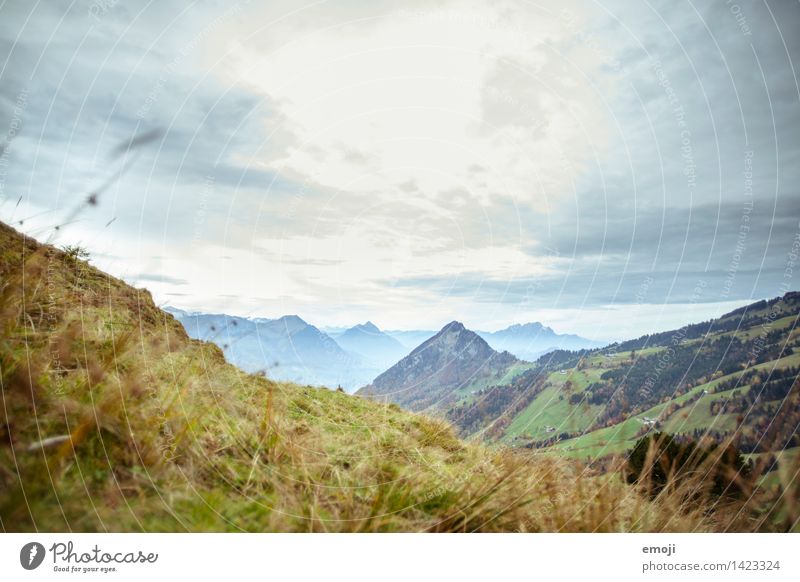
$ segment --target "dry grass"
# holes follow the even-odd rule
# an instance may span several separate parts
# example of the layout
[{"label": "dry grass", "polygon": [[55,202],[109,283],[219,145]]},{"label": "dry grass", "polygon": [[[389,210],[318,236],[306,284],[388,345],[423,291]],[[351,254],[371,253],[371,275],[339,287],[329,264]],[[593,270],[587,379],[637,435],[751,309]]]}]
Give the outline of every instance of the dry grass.
[{"label": "dry grass", "polygon": [[[550,456],[533,456],[461,442],[446,423],[338,392],[277,382],[242,373],[226,363],[218,347],[189,339],[173,317],[156,308],[147,291],[137,290],[52,247],[41,246],[0,223],[0,329],[0,405],[0,527],[7,531],[557,531],[702,531],[759,529],[775,521],[755,518],[749,507],[686,508],[679,491],[652,499],[625,483],[619,474],[590,475],[581,467]],[[784,518],[796,515],[796,506],[786,503]],[[786,498],[796,501],[797,485]]]}]

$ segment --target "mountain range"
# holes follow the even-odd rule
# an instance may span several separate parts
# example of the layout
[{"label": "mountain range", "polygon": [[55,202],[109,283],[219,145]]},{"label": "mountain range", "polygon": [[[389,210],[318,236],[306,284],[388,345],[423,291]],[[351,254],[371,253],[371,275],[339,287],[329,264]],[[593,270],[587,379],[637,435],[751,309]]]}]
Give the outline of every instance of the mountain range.
[{"label": "mountain range", "polygon": [[[383,331],[370,321],[347,328],[318,328],[296,315],[287,315],[276,319],[243,317],[224,314],[210,314],[165,307],[185,328],[190,337],[213,342],[222,348],[227,360],[248,372],[263,372],[274,379],[332,387],[341,387],[349,392],[364,386],[436,335],[436,330],[401,330]],[[582,348],[595,347],[597,343],[574,335],[560,335],[540,323],[516,324],[496,332],[472,332],[492,350],[507,351],[518,359],[530,359],[557,348]]]},{"label": "mountain range", "polygon": [[508,351],[519,358],[532,361],[544,354],[558,349],[575,350],[602,347],[605,343],[593,341],[573,334],[558,334],[552,329],[538,322],[522,324],[516,324],[495,332],[476,331],[493,349],[500,351]]},{"label": "mountain range", "polygon": [[223,314],[192,313],[167,306],[166,311],[170,313],[182,324],[191,338],[214,342],[222,349],[228,361],[251,373],[262,372],[274,379],[291,381],[306,384],[353,388],[363,384],[375,373],[375,368],[368,365],[356,354],[346,351],[332,338],[296,315],[289,315],[274,319],[251,319]]},{"label": "mountain range", "polygon": [[[585,349],[601,347],[607,343],[590,340],[574,334],[560,334],[539,322],[532,322],[521,324],[514,324],[506,328],[492,332],[475,330],[475,333],[485,340],[492,348],[498,351],[508,351],[520,359],[527,360],[533,360],[544,354],[557,349]],[[414,348],[438,332],[431,330],[389,330],[384,333],[396,339],[408,348]]]}]

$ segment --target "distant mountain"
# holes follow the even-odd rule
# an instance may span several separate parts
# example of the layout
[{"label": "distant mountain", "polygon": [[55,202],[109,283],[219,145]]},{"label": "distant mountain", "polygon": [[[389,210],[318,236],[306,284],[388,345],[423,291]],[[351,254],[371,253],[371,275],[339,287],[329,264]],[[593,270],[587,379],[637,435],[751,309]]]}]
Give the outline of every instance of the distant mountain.
[{"label": "distant mountain", "polygon": [[333,387],[340,386],[351,389],[364,384],[375,372],[375,366],[365,366],[359,357],[344,350],[329,336],[296,315],[289,315],[276,319],[251,319],[223,314],[192,313],[168,307],[164,310],[173,314],[183,325],[190,337],[213,342],[222,348],[228,360],[247,372],[266,372],[268,376],[276,379]]},{"label": "distant mountain", "polygon": [[336,337],[336,342],[344,349],[359,355],[366,361],[375,366],[380,370],[392,365],[406,355],[409,350],[397,340],[383,332],[370,321],[363,324],[357,325],[348,329]]},{"label": "distant mountain", "polygon": [[434,336],[437,332],[433,330],[386,330],[384,333],[395,339],[403,345],[409,350],[413,349],[425,341]]},{"label": "distant mountain", "polygon": [[171,314],[183,325],[190,337],[220,344],[230,344],[239,339],[255,332],[256,322],[243,318],[221,314],[209,314],[189,312],[171,307],[167,307],[163,309]]},{"label": "distant mountain", "polygon": [[603,343],[594,341],[572,334],[559,334],[550,328],[538,322],[522,324],[516,324],[495,332],[476,332],[494,349],[500,351],[508,351],[519,358],[532,361],[544,354],[557,349],[569,350],[589,349],[603,347]]},{"label": "distant mountain", "polygon": [[498,353],[475,333],[465,328],[461,323],[454,321],[445,326],[435,335],[420,345],[390,369],[380,375],[369,385],[359,390],[358,394],[396,403],[412,410],[421,410],[431,407],[441,408],[447,402],[458,397],[458,393],[478,385],[483,385],[500,378],[519,362],[516,358],[507,352]]}]

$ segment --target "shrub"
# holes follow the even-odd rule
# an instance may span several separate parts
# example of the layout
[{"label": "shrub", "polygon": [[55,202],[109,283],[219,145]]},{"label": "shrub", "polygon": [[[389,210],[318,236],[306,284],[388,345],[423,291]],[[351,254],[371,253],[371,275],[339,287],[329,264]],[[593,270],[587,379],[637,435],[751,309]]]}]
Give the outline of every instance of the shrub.
[{"label": "shrub", "polygon": [[745,463],[739,451],[732,443],[720,444],[715,443],[703,444],[690,440],[681,440],[672,435],[656,432],[641,438],[634,447],[627,461],[627,479],[629,483],[638,483],[644,486],[653,497],[668,487],[675,489],[684,488],[691,498],[704,492],[716,497],[742,497],[745,492],[747,479],[750,469]]}]

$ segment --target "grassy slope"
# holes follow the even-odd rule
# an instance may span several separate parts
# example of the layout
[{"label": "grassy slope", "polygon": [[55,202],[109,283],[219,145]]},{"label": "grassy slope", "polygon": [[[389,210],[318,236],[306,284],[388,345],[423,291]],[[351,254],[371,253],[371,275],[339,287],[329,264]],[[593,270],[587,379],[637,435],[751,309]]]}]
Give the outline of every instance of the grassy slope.
[{"label": "grassy slope", "polygon": [[[590,383],[598,380],[603,371],[632,365],[633,351],[618,351],[611,356],[602,349],[584,358],[582,369],[569,369],[549,374],[545,387],[527,407],[517,414],[506,429],[502,441],[512,445],[519,445],[532,441],[541,441],[564,432],[576,433],[589,430],[603,410],[603,405],[591,405],[584,401],[577,405],[569,404],[571,394],[583,392]],[[737,377],[741,373],[735,373],[694,388],[684,394],[627,419],[611,427],[593,430],[579,437],[563,441],[551,447],[562,455],[579,458],[593,458],[609,454],[621,454],[632,448],[642,426],[641,419],[645,417],[656,418],[672,403],[681,405],[694,395],[705,390],[710,390],[720,381]],[[727,398],[730,393],[704,395],[695,403],[664,418],[662,429],[668,432],[687,432],[695,429],[724,431],[735,429],[737,415],[727,414],[712,416],[709,411],[710,401]],[[736,335],[741,340],[751,339],[764,332],[761,325],[736,331],[714,332],[705,337],[687,340],[686,344],[698,344]],[[780,368],[800,365],[800,353],[755,366],[756,369]],[[793,314],[773,320],[769,326],[769,330],[781,330],[797,324],[797,315]],[[657,345],[635,351],[638,358],[664,351],[666,347]],[[769,309],[749,310],[751,316],[766,316]],[[565,389],[566,380],[571,380],[571,389]],[[720,323],[737,316],[721,317]],[[748,389],[743,385],[740,390]]]},{"label": "grassy slope", "polygon": [[477,398],[473,392],[493,386],[502,386],[510,383],[518,376],[527,370],[535,367],[535,364],[528,362],[520,361],[510,366],[507,370],[492,377],[486,378],[481,378],[457,389],[455,393],[458,403],[467,403],[472,402]]},{"label": "grassy slope", "polygon": [[226,363],[218,347],[189,339],[177,321],[154,306],[148,292],[135,289],[51,247],[41,246],[0,223],[0,405],[0,526],[3,530],[76,531],[474,531],[701,531],[731,527],[722,513],[680,512],[668,497],[654,502],[644,498],[614,475],[591,478],[570,462],[488,448],[459,441],[447,424],[342,393],[276,382],[242,373]]},{"label": "grassy slope", "polygon": [[[742,375],[739,371],[713,380],[695,387],[684,394],[662,403],[613,426],[596,430],[576,438],[563,441],[551,448],[569,456],[581,458],[589,457],[594,458],[609,454],[620,454],[632,448],[636,441],[636,434],[642,425],[641,421],[644,417],[657,418],[672,403],[683,404],[693,396],[706,390],[710,392],[717,384]],[[703,395],[696,403],[692,404],[689,410],[680,409],[664,421],[664,429],[668,432],[681,432],[690,431],[696,428],[719,430],[730,428],[731,423],[735,423],[734,415],[725,414],[714,417],[708,413],[708,405],[711,400],[726,398],[733,390]],[[775,369],[800,365],[800,354],[794,354],[776,360],[756,365],[750,369]],[[739,387],[740,392],[747,387]],[[682,415],[688,412],[687,417]]]},{"label": "grassy slope", "polygon": [[[506,440],[513,442],[514,437],[521,436],[542,439],[550,435],[546,431],[547,427],[556,428],[555,433],[580,431],[588,428],[595,420],[601,408],[584,402],[578,405],[570,405],[569,396],[574,393],[582,393],[586,387],[598,378],[600,372],[594,369],[570,370],[566,375],[556,371],[548,376],[547,385],[521,413],[516,416],[506,431]],[[566,382],[571,382],[571,388],[568,392],[565,388]]]}]

